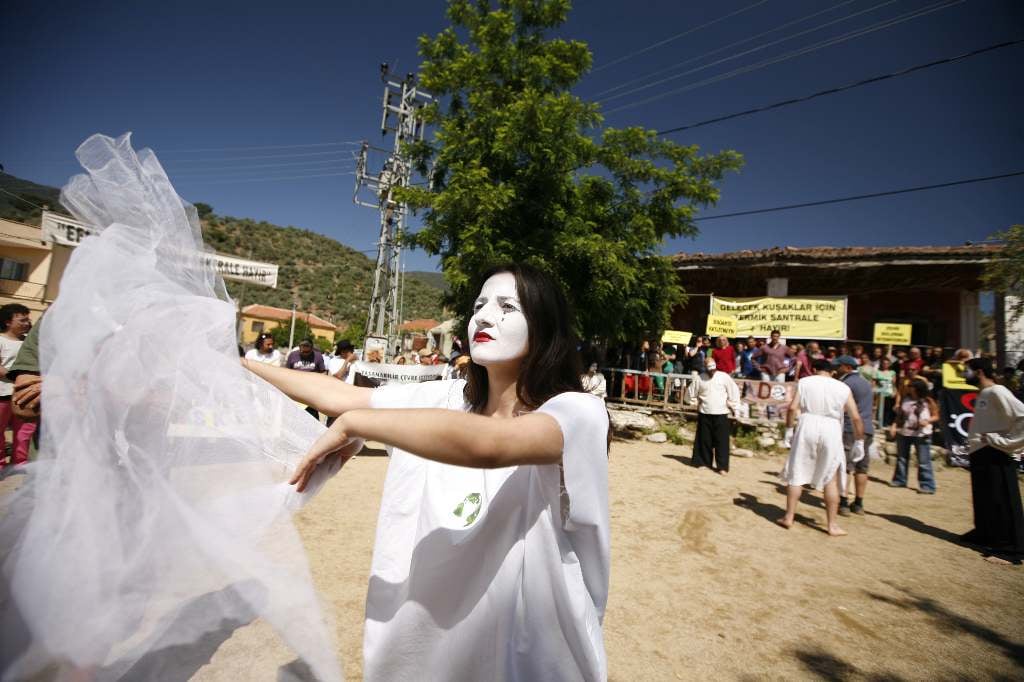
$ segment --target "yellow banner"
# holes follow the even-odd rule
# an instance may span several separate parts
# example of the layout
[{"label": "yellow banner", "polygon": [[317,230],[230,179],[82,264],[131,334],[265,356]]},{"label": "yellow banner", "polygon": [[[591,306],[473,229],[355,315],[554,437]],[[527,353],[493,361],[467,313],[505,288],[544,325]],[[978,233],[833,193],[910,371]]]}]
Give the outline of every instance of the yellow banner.
[{"label": "yellow banner", "polygon": [[912,324],[875,323],[873,329],[873,343],[880,344],[888,344],[907,345],[911,344]]},{"label": "yellow banner", "polygon": [[713,336],[718,336],[723,335],[732,337],[737,335],[737,319],[731,316],[717,315],[709,315],[707,321],[706,334]]},{"label": "yellow banner", "polygon": [[845,296],[730,298],[712,296],[710,316],[727,316],[735,318],[737,322],[735,333],[726,335],[766,337],[774,330],[780,330],[782,337],[816,339],[846,339],[846,312],[847,300]]},{"label": "yellow banner", "polygon": [[666,330],[661,337],[661,343],[671,343],[675,344],[688,345],[692,337],[692,333],[690,332],[673,330]]}]

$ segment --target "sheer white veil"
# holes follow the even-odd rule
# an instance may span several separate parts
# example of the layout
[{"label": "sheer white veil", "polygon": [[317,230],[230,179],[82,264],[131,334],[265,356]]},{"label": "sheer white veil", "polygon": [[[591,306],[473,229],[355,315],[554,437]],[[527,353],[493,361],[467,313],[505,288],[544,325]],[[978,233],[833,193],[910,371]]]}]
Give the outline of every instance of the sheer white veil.
[{"label": "sheer white veil", "polygon": [[324,428],[280,392],[240,367],[235,336],[236,313],[220,277],[207,265],[196,209],[178,197],[152,151],[134,152],[128,133],[116,139],[94,134],[76,152],[87,174],[74,177],[63,190],[62,201],[77,217],[101,230],[75,249],[61,282],[59,298],[44,316],[40,333],[40,364],[44,379],[40,453],[19,491],[0,502],[0,546],[3,574],[0,668],[4,681],[84,670],[88,679],[187,679],[234,630],[258,618],[265,619],[300,659],[267,679],[304,670],[324,682],[342,679],[331,630],[313,587],[305,551],[290,516],[335,471],[323,470],[307,493],[296,495],[284,480]]}]

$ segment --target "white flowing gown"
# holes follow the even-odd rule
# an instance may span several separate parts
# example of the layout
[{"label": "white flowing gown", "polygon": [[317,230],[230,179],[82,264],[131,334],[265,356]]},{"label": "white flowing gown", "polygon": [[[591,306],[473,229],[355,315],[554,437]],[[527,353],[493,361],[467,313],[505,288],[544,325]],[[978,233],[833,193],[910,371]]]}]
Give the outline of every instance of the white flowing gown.
[{"label": "white flowing gown", "polygon": [[[335,645],[314,589],[304,550],[289,511],[312,497],[285,484],[290,472],[324,429],[291,400],[241,367],[236,346],[236,310],[206,255],[195,209],[178,197],[155,156],[146,149],[135,154],[128,135],[115,139],[95,134],[80,146],[78,156],[89,175],[75,176],[62,192],[62,203],[100,234],[85,238],[72,254],[55,303],[44,316],[40,330],[40,365],[43,381],[40,454],[17,493],[0,500],[0,616],[0,676],[4,680],[48,679],[57,667],[88,680],[188,680],[236,630],[262,617],[304,662],[267,668],[267,659],[252,655],[232,671],[240,679],[291,679],[308,667],[319,681],[341,680]],[[317,471],[317,489],[329,470]]]},{"label": "white flowing gown", "polygon": [[[602,399],[583,393],[563,393],[550,399],[536,411],[554,416],[563,430],[563,464],[521,466],[491,470],[458,467],[430,461],[395,448],[391,450],[377,530],[367,602],[364,648],[367,681],[542,681],[605,680],[607,676],[602,627],[609,580],[609,527],[607,481],[607,414]],[[374,408],[442,408],[465,410],[463,379],[376,388],[371,401]]]},{"label": "white flowing gown", "polygon": [[799,380],[798,387],[800,413],[793,437],[793,444],[781,476],[788,485],[800,486],[809,484],[821,491],[834,475],[839,475],[840,490],[845,491],[845,474],[846,458],[842,438],[843,411],[852,392],[846,384],[830,377],[815,375]]}]

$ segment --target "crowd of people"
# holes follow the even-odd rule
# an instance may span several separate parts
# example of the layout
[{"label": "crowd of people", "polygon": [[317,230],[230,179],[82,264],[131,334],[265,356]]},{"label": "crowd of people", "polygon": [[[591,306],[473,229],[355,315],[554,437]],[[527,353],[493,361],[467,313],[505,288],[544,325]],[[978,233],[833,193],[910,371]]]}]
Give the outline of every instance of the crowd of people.
[{"label": "crowd of people", "polygon": [[[613,351],[609,364],[633,371],[612,373],[613,395],[661,397],[669,380],[685,383],[681,402],[697,403],[697,421],[692,463],[726,475],[729,468],[729,415],[739,416],[741,403],[737,379],[796,383],[785,417],[786,428],[783,443],[790,451],[781,476],[787,489],[787,506],[779,524],[790,529],[805,485],[824,492],[828,534],[845,535],[836,517],[863,513],[872,452],[877,452],[876,431],[881,429],[897,447],[890,487],[908,488],[912,450],[917,462],[917,493],[932,496],[938,491],[930,453],[933,440],[941,437],[939,397],[944,387],[944,364],[951,363],[959,380],[978,389],[967,445],[972,483],[975,527],[962,541],[1019,558],[1024,552],[1024,518],[1017,480],[1024,444],[1024,404],[1021,393],[1024,362],[998,372],[991,357],[973,354],[968,349],[908,348],[845,342],[822,349],[818,341],[784,343],[778,330],[766,338],[731,341],[726,337],[695,337],[688,346],[658,345],[645,341],[632,351]],[[606,391],[605,381],[595,379],[596,365],[583,378],[584,386]]]}]

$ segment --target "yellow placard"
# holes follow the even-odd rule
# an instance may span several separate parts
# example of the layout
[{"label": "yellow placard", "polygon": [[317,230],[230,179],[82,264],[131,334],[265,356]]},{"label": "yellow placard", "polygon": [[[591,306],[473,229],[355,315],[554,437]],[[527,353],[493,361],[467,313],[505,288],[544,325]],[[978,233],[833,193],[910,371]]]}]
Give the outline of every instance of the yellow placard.
[{"label": "yellow placard", "polygon": [[965,364],[961,362],[945,362],[942,366],[942,382],[944,388],[954,390],[978,390],[978,387],[965,382],[963,377],[965,368]]},{"label": "yellow placard", "polygon": [[767,337],[774,330],[779,330],[783,337],[796,338],[841,340],[846,338],[846,319],[847,299],[843,296],[731,298],[712,296],[710,314],[714,316],[728,316],[736,319],[737,325],[735,332],[729,336],[744,336]]},{"label": "yellow placard", "polygon": [[874,323],[873,343],[880,344],[889,344],[906,345],[911,344],[912,324],[878,323]]},{"label": "yellow placard", "polygon": [[709,315],[707,320],[706,333],[710,336],[718,336],[722,335],[732,337],[737,336],[737,320],[735,317],[720,315]]},{"label": "yellow placard", "polygon": [[688,345],[692,337],[692,333],[690,332],[673,330],[666,330],[661,337],[661,343],[671,343],[675,344]]}]

